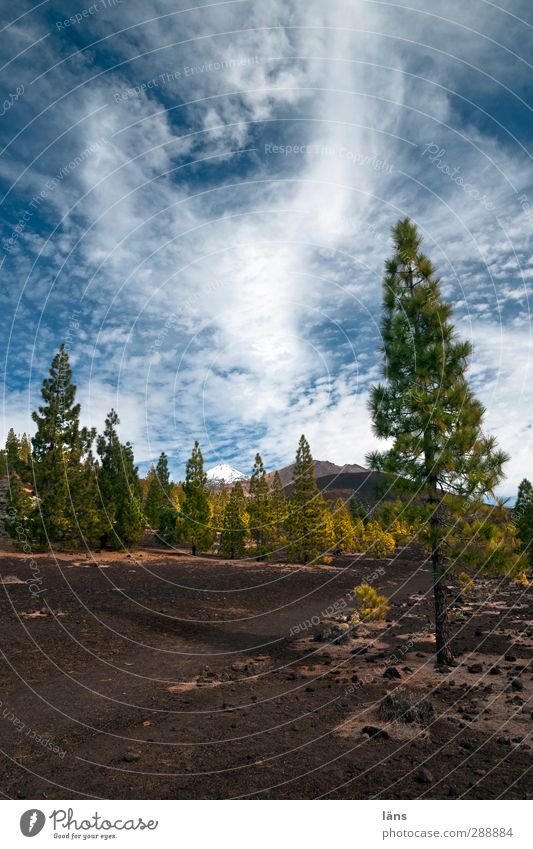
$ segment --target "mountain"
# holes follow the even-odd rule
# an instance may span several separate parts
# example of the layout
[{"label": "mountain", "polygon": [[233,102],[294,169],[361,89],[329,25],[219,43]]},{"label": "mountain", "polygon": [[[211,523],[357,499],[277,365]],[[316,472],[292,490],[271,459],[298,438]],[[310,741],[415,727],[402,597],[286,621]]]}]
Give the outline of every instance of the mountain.
[{"label": "mountain", "polygon": [[[338,475],[345,474],[351,474],[364,473],[368,474],[368,470],[361,466],[356,464],[346,464],[342,466],[337,465],[329,461],[314,460],[315,477],[318,479],[324,477],[329,477],[333,478]],[[284,487],[291,483],[293,474],[294,463],[279,470],[281,481]],[[268,473],[267,478],[271,479],[275,473]]]},{"label": "mountain", "polygon": [[243,481],[247,480],[247,476],[235,468],[224,462],[222,462],[217,464],[206,472],[208,481],[212,483],[218,483],[231,484],[237,481]]}]

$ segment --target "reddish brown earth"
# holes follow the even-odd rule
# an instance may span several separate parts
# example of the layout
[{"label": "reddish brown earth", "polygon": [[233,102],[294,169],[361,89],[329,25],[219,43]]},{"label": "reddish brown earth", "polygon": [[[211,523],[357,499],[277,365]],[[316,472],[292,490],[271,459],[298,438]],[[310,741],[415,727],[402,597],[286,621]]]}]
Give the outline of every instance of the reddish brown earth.
[{"label": "reddish brown earth", "polygon": [[[240,564],[146,549],[132,557],[111,553],[97,555],[97,565],[79,555],[34,555],[40,573],[32,576],[28,560],[20,553],[0,552],[1,595],[0,738],[3,795],[13,798],[447,798],[531,798],[532,753],[533,632],[531,592],[505,582],[480,581],[472,598],[456,610],[454,628],[459,665],[443,674],[433,669],[430,573],[413,554],[386,561],[340,559],[326,568],[245,562]],[[384,572],[370,581],[391,599],[390,621],[357,627],[355,637],[337,645],[312,639],[324,626],[307,628],[306,620],[324,619],[347,594],[380,566]],[[399,686],[410,688],[418,699],[431,699],[436,715],[428,726],[384,721],[377,712],[385,693]],[[40,597],[31,596],[27,580],[39,578]],[[371,737],[361,731],[370,725],[385,733]],[[401,678],[382,677],[394,665]]]}]

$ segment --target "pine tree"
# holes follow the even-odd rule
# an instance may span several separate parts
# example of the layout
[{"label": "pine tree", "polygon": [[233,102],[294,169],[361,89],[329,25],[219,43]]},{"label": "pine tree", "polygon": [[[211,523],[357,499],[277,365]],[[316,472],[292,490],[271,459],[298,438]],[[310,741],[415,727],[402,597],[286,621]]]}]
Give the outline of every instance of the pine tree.
[{"label": "pine tree", "polygon": [[30,490],[21,480],[18,475],[13,475],[10,480],[4,526],[11,538],[15,547],[22,547],[31,543],[35,536],[35,526],[38,516]]},{"label": "pine tree", "polygon": [[246,548],[247,526],[245,511],[246,507],[244,494],[241,483],[237,482],[233,486],[224,514],[223,527],[220,539],[219,550],[222,555],[231,559],[235,559],[243,556]]},{"label": "pine tree", "polygon": [[428,509],[425,538],[429,546],[433,572],[437,661],[446,664],[453,661],[453,653],[450,641],[448,603],[445,586],[447,569],[445,546],[447,526],[454,521],[454,508],[446,497],[447,493],[459,495],[464,499],[477,498],[491,491],[501,478],[506,455],[497,449],[495,439],[482,434],[484,408],[469,388],[466,375],[471,346],[458,340],[451,318],[451,307],[442,300],[439,281],[430,260],[420,251],[421,240],[416,228],[408,218],[393,227],[395,255],[385,266],[382,330],[384,361],[383,373],[386,383],[373,388],[370,405],[376,437],[393,440],[391,448],[383,453],[375,452],[368,457],[371,468],[397,476],[421,496]]},{"label": "pine tree", "polygon": [[294,559],[305,563],[326,553],[333,544],[331,516],[324,499],[317,486],[312,455],[306,437],[302,435],[299,442],[293,474],[292,486],[288,504],[288,515],[286,526],[289,539],[289,555]]},{"label": "pine tree", "polygon": [[121,444],[117,431],[119,420],[117,413],[112,409],[106,418],[104,433],[97,438],[97,449],[100,460],[100,468],[98,481],[101,501],[105,516],[105,528],[102,541],[103,545],[108,544],[115,548],[119,548],[135,545],[140,541],[144,527],[142,508],[142,490],[134,460],[133,449],[130,443]]},{"label": "pine tree", "polygon": [[346,551],[353,551],[355,546],[355,532],[354,527],[349,510],[343,500],[340,497],[335,503],[332,516],[333,522],[333,526],[334,544],[336,553],[340,554]]},{"label": "pine tree", "polygon": [[147,491],[144,509],[145,515],[151,527],[157,529],[159,525],[162,512],[172,507],[171,500],[171,489],[168,465],[168,457],[163,451],[160,456],[156,467],[151,467],[147,477]]},{"label": "pine tree", "polygon": [[20,473],[21,453],[21,441],[17,436],[13,428],[10,428],[7,435],[5,446],[5,451],[9,473],[14,472]]},{"label": "pine tree", "polygon": [[211,546],[213,539],[213,534],[211,526],[211,509],[202,453],[198,441],[196,441],[190,458],[187,463],[186,470],[186,479],[183,488],[185,497],[182,504],[181,511],[185,525],[185,532],[188,540],[192,546],[192,555],[196,554],[198,549],[207,549]]},{"label": "pine tree", "polygon": [[77,469],[71,474],[70,485],[71,504],[76,521],[76,527],[75,532],[78,542],[83,544],[88,548],[93,548],[99,546],[106,527],[105,518],[100,501],[98,484],[99,468],[91,449],[94,434],[89,434],[89,441],[85,444],[83,460]]},{"label": "pine tree", "polygon": [[[43,543],[60,541],[64,544],[74,544],[81,536],[78,518],[81,493],[78,488],[83,467],[96,431],[79,427],[80,405],[75,403],[76,388],[72,381],[72,374],[66,349],[63,344],[53,359],[49,375],[43,382],[41,393],[44,403],[31,415],[38,428],[32,440],[32,465],[35,493],[38,499],[38,507],[34,507],[30,521],[34,538]],[[20,444],[19,450],[28,450]]]},{"label": "pine tree", "polygon": [[144,514],[148,523],[153,530],[159,528],[160,509],[159,488],[155,467],[151,465],[144,484],[146,493],[144,501]]},{"label": "pine tree", "polygon": [[25,470],[29,470],[31,466],[31,440],[28,434],[24,433],[20,441],[20,446],[19,455],[20,459],[23,464]]},{"label": "pine tree", "polygon": [[5,449],[2,453],[5,460],[4,466],[6,474],[10,475],[14,473],[20,476],[25,481],[29,481],[31,474],[31,443],[28,435],[24,433],[19,439],[12,427],[8,432],[5,445]]},{"label": "pine tree", "polygon": [[279,546],[283,544],[284,540],[284,529],[287,519],[288,512],[287,501],[279,472],[276,471],[272,480],[270,492],[270,498],[272,521],[273,537],[276,545]]},{"label": "pine tree", "polygon": [[213,531],[215,535],[220,534],[223,528],[225,510],[229,499],[229,495],[227,489],[224,487],[213,493],[212,500],[212,514],[211,519]]},{"label": "pine tree", "polygon": [[366,520],[368,512],[356,494],[353,494],[349,499],[347,505],[349,512],[353,522],[360,520]]},{"label": "pine tree", "polygon": [[250,532],[256,547],[256,553],[262,558],[267,552],[269,543],[271,539],[273,530],[272,525],[272,506],[270,496],[270,490],[261,456],[256,454],[254,465],[249,484],[249,496],[247,507],[250,525]]},{"label": "pine tree", "polygon": [[527,554],[531,563],[533,563],[533,487],[528,479],[524,478],[520,484],[518,490],[516,503],[513,512],[513,518],[517,531],[519,540]]}]

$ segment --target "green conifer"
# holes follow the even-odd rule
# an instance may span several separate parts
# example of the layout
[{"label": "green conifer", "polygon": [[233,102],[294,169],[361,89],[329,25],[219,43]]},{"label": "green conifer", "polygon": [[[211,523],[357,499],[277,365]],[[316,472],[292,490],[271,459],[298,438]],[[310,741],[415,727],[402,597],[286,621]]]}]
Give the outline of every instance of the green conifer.
[{"label": "green conifer", "polygon": [[290,557],[304,563],[326,554],[333,544],[331,516],[326,503],[317,486],[312,455],[307,441],[302,434],[299,442],[293,474],[291,493],[288,502],[288,515],[286,523]]},{"label": "green conifer", "polygon": [[254,465],[249,484],[249,498],[247,504],[250,526],[250,534],[256,546],[256,553],[261,557],[266,554],[273,534],[272,522],[273,518],[272,505],[270,495],[270,490],[261,456],[256,454]]},{"label": "green conifer", "polygon": [[431,262],[421,251],[421,239],[413,223],[405,218],[393,228],[395,255],[386,264],[384,283],[382,333],[384,360],[383,373],[386,383],[373,388],[370,405],[376,437],[392,440],[390,449],[382,453],[375,452],[368,457],[371,468],[395,475],[426,501],[427,508],[426,539],[431,553],[435,604],[436,649],[438,662],[448,664],[453,660],[449,629],[448,601],[446,591],[447,564],[445,554],[445,542],[448,528],[454,524],[454,506],[446,494],[461,496],[463,502],[491,491],[501,478],[506,455],[497,449],[495,439],[482,434],[484,408],[469,389],[466,374],[471,348],[469,343],[458,340],[451,318],[451,307],[442,299],[439,281]]},{"label": "green conifer", "polygon": [[183,487],[184,493],[184,499],[180,510],[184,521],[186,536],[192,547],[192,555],[196,554],[198,549],[206,550],[212,545],[213,535],[211,524],[211,508],[207,483],[207,479],[204,469],[203,457],[198,441],[196,441],[190,458],[187,463],[186,470],[186,479]]},{"label": "green conifer", "polygon": [[279,472],[276,471],[272,480],[270,492],[270,498],[272,522],[273,541],[278,547],[284,544],[284,532],[288,514],[287,500]]},{"label": "green conifer", "polygon": [[147,491],[144,509],[144,513],[151,527],[155,529],[159,528],[161,515],[163,511],[172,508],[171,497],[171,489],[168,465],[168,457],[163,451],[160,456],[156,467],[151,467],[147,477]]},{"label": "green conifer", "polygon": [[101,502],[105,516],[105,529],[102,542],[114,548],[127,547],[138,544],[142,536],[144,525],[142,509],[142,492],[137,469],[134,462],[133,449],[130,443],[121,443],[117,430],[119,419],[115,411],[111,410],[106,419],[104,433],[97,438],[97,450],[100,458],[99,487]]},{"label": "green conifer", "polygon": [[355,531],[353,522],[348,508],[340,497],[335,503],[332,515],[333,523],[334,544],[336,553],[341,554],[346,551],[353,551],[355,546]]},{"label": "green conifer", "polygon": [[529,480],[524,478],[520,484],[518,490],[516,503],[513,512],[513,517],[520,542],[527,553],[530,562],[533,563],[533,487]]},{"label": "green conifer", "polygon": [[[93,511],[94,505],[92,501],[87,505],[80,503],[87,491],[85,484],[86,463],[90,463],[90,450],[96,431],[80,427],[80,406],[75,402],[76,388],[72,381],[72,373],[66,348],[62,345],[52,361],[49,376],[43,382],[41,392],[43,403],[31,416],[38,427],[32,441],[31,462],[35,497],[29,519],[33,537],[38,543],[59,542],[64,545],[74,545],[81,541],[83,532],[80,527],[79,515],[87,506],[88,510],[87,521],[83,526],[88,532],[92,525],[92,520],[99,521]],[[19,454],[21,458],[28,453],[27,439],[19,444]]]},{"label": "green conifer", "polygon": [[241,483],[237,482],[233,487],[224,513],[223,527],[220,539],[219,551],[222,555],[231,559],[235,559],[243,556],[246,548],[247,528],[245,498]]}]

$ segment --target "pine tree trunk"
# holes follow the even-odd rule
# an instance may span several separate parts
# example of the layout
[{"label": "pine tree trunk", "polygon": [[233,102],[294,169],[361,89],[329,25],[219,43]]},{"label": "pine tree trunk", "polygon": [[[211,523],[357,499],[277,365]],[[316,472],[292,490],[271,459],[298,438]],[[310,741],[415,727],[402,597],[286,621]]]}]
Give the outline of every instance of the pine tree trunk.
[{"label": "pine tree trunk", "polygon": [[193,542],[192,547],[192,555],[195,556],[196,554],[196,546]]},{"label": "pine tree trunk", "polygon": [[443,505],[437,482],[431,473],[433,466],[432,452],[429,446],[426,433],[425,438],[426,443],[425,456],[426,468],[430,471],[427,481],[429,489],[429,503],[431,507],[431,513],[429,522],[434,595],[435,621],[436,655],[437,664],[444,666],[451,664],[454,660],[450,638],[448,602],[445,581],[445,563],[441,545],[442,539]]},{"label": "pine tree trunk", "polygon": [[[442,553],[438,542],[432,546],[431,558],[433,571],[434,600],[435,610],[435,629],[437,664],[442,665],[450,665],[454,659],[450,638],[448,603],[444,574]],[[438,532],[439,517],[434,514],[429,522],[435,529],[434,540]]]}]

